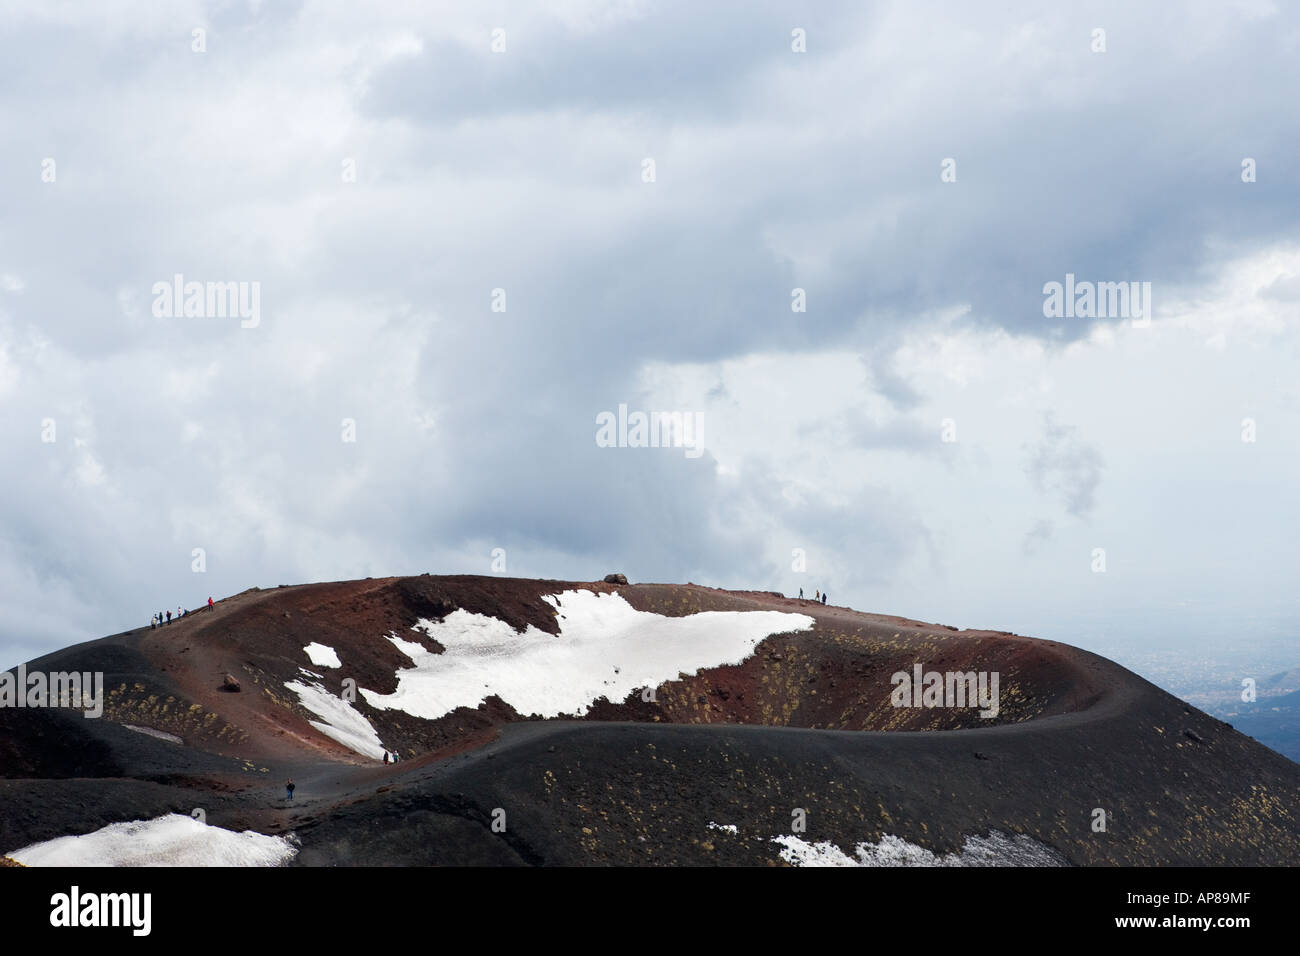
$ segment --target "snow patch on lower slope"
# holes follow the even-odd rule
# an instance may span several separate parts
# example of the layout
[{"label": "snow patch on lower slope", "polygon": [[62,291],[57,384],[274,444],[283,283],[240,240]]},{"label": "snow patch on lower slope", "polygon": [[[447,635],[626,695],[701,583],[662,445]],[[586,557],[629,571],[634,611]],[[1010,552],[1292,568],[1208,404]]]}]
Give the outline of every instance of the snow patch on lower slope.
[{"label": "snow patch on lower slope", "polygon": [[179,736],[152,728],[130,724],[120,725],[126,729],[177,744],[184,744],[183,739]]},{"label": "snow patch on lower slope", "polygon": [[783,846],[780,855],[783,860],[796,866],[903,867],[1033,866],[1065,866],[1069,863],[1056,851],[1024,835],[1010,837],[994,829],[988,837],[974,836],[966,837],[961,852],[939,855],[899,837],[887,834],[876,844],[865,842],[855,845],[855,856],[851,857],[831,842],[810,843],[797,836],[789,835],[772,838],[772,842]]},{"label": "snow patch on lower slope", "polygon": [[637,610],[618,594],[603,594],[579,589],[543,598],[556,608],[560,632],[557,636],[530,626],[521,632],[499,619],[458,609],[439,622],[422,619],[415,627],[443,646],[444,653],[432,654],[419,644],[393,636],[388,639],[416,665],[398,672],[398,688],[389,696],[362,689],[366,701],[375,708],[400,710],[425,719],[439,718],[459,707],[476,707],[486,698],[495,694],[524,716],[582,715],[600,697],[621,702],[629,693],[711,667],[741,663],[768,635],[811,629],[815,620],[807,615],[772,611],[702,612],[676,618]]},{"label": "snow patch on lower slope", "polygon": [[292,858],[298,851],[289,840],[246,830],[240,833],[209,825],[187,816],[167,814],[151,820],[115,823],[85,835],[61,837],[35,844],[8,854],[10,858],[31,867],[239,866],[276,866]]}]

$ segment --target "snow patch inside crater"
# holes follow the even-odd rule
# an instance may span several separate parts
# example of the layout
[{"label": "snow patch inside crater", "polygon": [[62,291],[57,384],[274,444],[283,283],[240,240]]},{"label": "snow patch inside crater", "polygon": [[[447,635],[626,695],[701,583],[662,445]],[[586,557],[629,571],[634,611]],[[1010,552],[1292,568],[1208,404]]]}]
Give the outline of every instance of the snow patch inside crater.
[{"label": "snow patch inside crater", "polygon": [[416,643],[394,636],[387,638],[412,661],[415,667],[399,671],[396,691],[386,695],[362,689],[366,702],[377,709],[397,709],[424,719],[436,719],[460,707],[474,708],[494,694],[525,716],[583,715],[601,696],[619,703],[632,692],[713,667],[742,663],[762,640],[773,634],[809,630],[815,621],[807,615],[773,611],[703,612],[675,618],[635,609],[619,594],[602,594],[580,589],[542,598],[555,607],[561,632],[556,636],[529,625],[522,633],[500,619],[457,609],[440,621],[422,620],[414,627],[442,645],[444,653],[435,655]]}]

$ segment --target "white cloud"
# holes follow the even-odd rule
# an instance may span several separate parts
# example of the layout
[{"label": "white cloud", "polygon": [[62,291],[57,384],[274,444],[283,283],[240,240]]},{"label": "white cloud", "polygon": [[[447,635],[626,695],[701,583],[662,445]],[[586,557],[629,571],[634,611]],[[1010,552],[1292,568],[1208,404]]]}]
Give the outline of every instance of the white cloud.
[{"label": "white cloud", "polygon": [[[0,16],[6,230],[0,236],[0,429],[7,507],[0,533],[0,654],[116,631],[192,593],[191,548],[209,551],[201,598],[264,583],[433,570],[487,570],[491,548],[507,548],[513,573],[576,578],[635,563],[645,576],[793,589],[790,549],[807,547],[816,585],[859,606],[1019,625],[1027,600],[1061,610],[1095,598],[1100,585],[1151,601],[1174,599],[1193,586],[1248,603],[1281,592],[1297,556],[1274,532],[1295,476],[1296,242],[1289,124],[1297,13],[1264,3],[1242,8],[1098,5],[1111,50],[1094,56],[1074,14],[1024,2],[935,19],[909,4],[822,3],[806,11],[809,53],[789,52],[790,12],[780,5],[568,4],[510,11],[507,54],[487,51],[493,19],[471,5],[314,3],[301,17],[270,4],[41,3],[8,4]],[[591,416],[622,401],[703,410],[709,456],[696,462],[594,447]],[[1044,324],[1040,287],[1066,273],[1154,282],[1160,318],[1149,328]],[[1076,516],[1035,492],[1022,461],[1049,410],[1106,462],[1093,507]],[[261,282],[263,323],[153,318],[151,283],[174,276]],[[1097,540],[1111,546],[1107,583],[1075,569]],[[1245,449],[1235,434],[1244,416],[1258,419],[1260,442]],[[1260,183],[1235,182],[1244,155],[1260,159]],[[1043,520],[1053,527],[1026,557],[1025,536]],[[939,183],[939,161],[957,158],[958,182]],[[657,158],[659,181],[640,183],[642,157]],[[808,313],[790,312],[792,287],[807,288]],[[194,26],[209,28],[207,53],[190,52]],[[508,290],[508,312],[489,311],[495,287]],[[39,442],[46,417],[59,422],[59,441]],[[341,441],[341,419],[357,421],[357,442]],[[40,181],[45,157],[57,160],[57,181]],[[357,183],[342,181],[342,160],[356,159]],[[938,441],[949,417],[960,440]]]}]

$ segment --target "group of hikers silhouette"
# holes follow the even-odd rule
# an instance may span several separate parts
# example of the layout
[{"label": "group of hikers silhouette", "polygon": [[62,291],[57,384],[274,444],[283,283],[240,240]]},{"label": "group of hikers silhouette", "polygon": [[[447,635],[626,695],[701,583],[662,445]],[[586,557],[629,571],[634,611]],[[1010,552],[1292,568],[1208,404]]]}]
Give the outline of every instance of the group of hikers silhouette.
[{"label": "group of hikers silhouette", "polygon": [[[814,601],[824,604],[827,604],[827,597],[825,592],[816,589],[815,594]],[[804,600],[804,590],[801,586],[799,590],[799,599]]]},{"label": "group of hikers silhouette", "polygon": [[[169,610],[156,613],[151,618],[151,629],[155,629],[166,624],[170,624],[173,619],[177,619],[188,616],[189,610],[178,606],[175,613]],[[212,610],[214,607],[213,597],[209,596],[207,603],[208,610]]]}]

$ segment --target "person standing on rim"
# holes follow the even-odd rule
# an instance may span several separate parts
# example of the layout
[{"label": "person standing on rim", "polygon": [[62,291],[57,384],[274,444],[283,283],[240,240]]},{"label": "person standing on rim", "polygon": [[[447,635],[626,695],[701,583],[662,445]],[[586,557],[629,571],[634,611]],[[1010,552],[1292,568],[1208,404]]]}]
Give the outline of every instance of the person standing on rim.
[{"label": "person standing on rim", "polygon": [[292,801],[296,786],[293,780],[291,778],[286,781],[286,801]]}]

